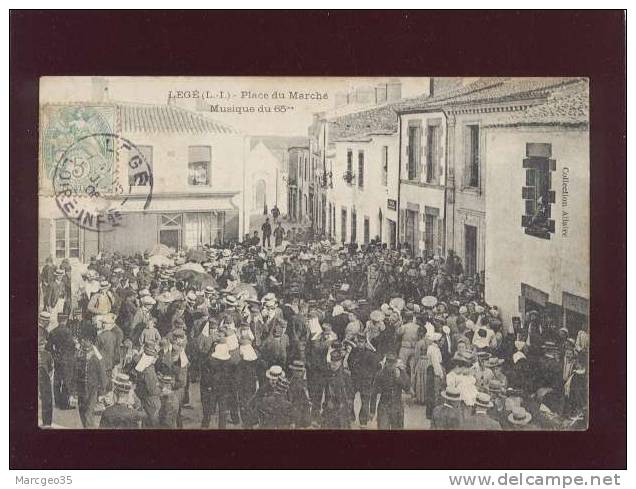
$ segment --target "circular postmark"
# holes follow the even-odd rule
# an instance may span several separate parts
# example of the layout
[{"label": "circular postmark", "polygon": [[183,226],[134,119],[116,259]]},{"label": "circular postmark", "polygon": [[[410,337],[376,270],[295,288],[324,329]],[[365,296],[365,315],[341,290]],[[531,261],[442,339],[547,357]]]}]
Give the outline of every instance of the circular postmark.
[{"label": "circular postmark", "polygon": [[103,232],[112,231],[123,226],[123,212],[143,211],[148,208],[152,199],[153,179],[151,164],[140,148],[127,139],[113,133],[95,133],[80,137],[64,150],[55,166],[53,178],[53,186],[56,203],[65,217],[86,230]]}]

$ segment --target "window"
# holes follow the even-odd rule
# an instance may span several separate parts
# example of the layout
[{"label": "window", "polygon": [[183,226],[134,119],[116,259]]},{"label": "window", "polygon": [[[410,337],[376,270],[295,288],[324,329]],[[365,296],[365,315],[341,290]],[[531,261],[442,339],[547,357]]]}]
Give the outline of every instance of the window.
[{"label": "window", "polygon": [[181,246],[182,218],[182,214],[164,214],[159,216],[160,220],[159,233],[159,243],[167,246],[177,251]]},{"label": "window", "polygon": [[363,151],[359,151],[358,156],[358,187],[363,189],[364,185],[364,153]]},{"label": "window", "polygon": [[146,166],[152,173],[153,167],[153,146],[136,146],[144,159],[144,163],[138,163],[135,167],[132,159],[129,164],[128,169],[128,176],[129,186],[147,186],[151,184],[150,178],[151,177],[146,170]]},{"label": "window", "polygon": [[352,210],[351,219],[351,240],[352,244],[357,242],[357,214],[355,210]]},{"label": "window", "polygon": [[526,157],[523,161],[523,167],[526,171],[525,185],[522,189],[522,195],[525,205],[525,213],[522,217],[522,225],[526,234],[545,239],[550,239],[550,234],[555,233],[555,222],[551,217],[551,204],[555,202],[555,192],[551,190],[551,172],[556,170],[556,161],[551,158],[551,144],[545,144],[527,143],[526,148]]},{"label": "window", "polygon": [[439,126],[435,125],[429,125],[427,128],[426,175],[426,182],[429,183],[435,182],[437,178],[437,170],[439,154]]},{"label": "window", "polygon": [[421,148],[421,126],[417,125],[410,125],[408,128],[408,142],[407,151],[408,179],[413,180],[417,179],[419,175],[419,171]]},{"label": "window", "polygon": [[206,186],[210,185],[211,146],[189,146],[188,151],[188,183],[192,186]]},{"label": "window", "polygon": [[382,149],[382,154],[381,158],[382,166],[382,182],[383,186],[387,186],[388,184],[388,146],[383,146]]},{"label": "window", "polygon": [[187,248],[194,249],[201,249],[205,244],[212,245],[215,241],[222,242],[223,238],[224,225],[225,217],[224,212],[200,212],[198,213],[188,213],[184,214],[185,219],[184,224],[184,244]]},{"label": "window", "polygon": [[364,234],[363,238],[364,240],[364,244],[368,244],[370,240],[370,222],[369,217],[365,216],[364,219]]},{"label": "window", "polygon": [[479,187],[480,179],[479,136],[479,125],[467,125],[465,131],[465,184],[471,187]]},{"label": "window", "polygon": [[80,229],[76,224],[65,219],[55,220],[55,255],[57,259],[72,258],[80,258]]}]

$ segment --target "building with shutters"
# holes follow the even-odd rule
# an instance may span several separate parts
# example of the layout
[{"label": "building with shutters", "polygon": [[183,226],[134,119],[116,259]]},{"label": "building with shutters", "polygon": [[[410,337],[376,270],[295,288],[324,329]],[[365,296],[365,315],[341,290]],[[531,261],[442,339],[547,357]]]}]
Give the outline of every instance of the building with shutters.
[{"label": "building with shutters", "polygon": [[587,80],[577,80],[551,92],[544,102],[483,125],[483,157],[488,163],[483,174],[488,191],[485,202],[487,217],[485,232],[486,242],[485,270],[486,300],[499,306],[505,322],[513,316],[522,316],[530,310],[546,313],[554,319],[559,327],[564,326],[569,329],[570,337],[575,337],[577,330],[587,324],[590,293],[590,216],[589,89]]},{"label": "building with shutters", "polygon": [[331,217],[326,220],[332,235],[338,242],[366,244],[375,239],[390,245],[397,245],[398,156],[397,119],[393,104],[386,104],[377,108],[345,115],[331,119],[328,124],[328,134],[331,150],[329,161],[329,173],[332,182],[327,191],[327,212]]},{"label": "building with shutters", "polygon": [[545,102],[552,92],[577,81],[572,78],[476,78],[446,84],[443,91],[437,90],[434,82],[429,97],[422,97],[406,101],[397,108],[400,119],[400,242],[408,244],[416,255],[429,258],[435,255],[446,255],[451,249],[461,258],[466,272],[483,274],[486,264],[486,201],[487,191],[485,177],[490,160],[485,156],[486,146],[482,127],[490,126]]},{"label": "building with shutters", "polygon": [[[245,201],[245,164],[249,146],[249,139],[230,126],[218,122],[199,112],[191,111],[171,105],[151,105],[102,102],[96,104],[113,132],[134,143],[143,154],[152,170],[152,198],[148,206],[144,207],[150,181],[134,182],[125,161],[115,162],[124,183],[128,200],[122,208],[121,227],[108,232],[87,231],[65,218],[50,195],[50,184],[41,184],[39,227],[39,256],[42,263],[47,257],[84,261],[102,251],[115,251],[126,254],[142,252],[160,243],[175,249],[200,248],[204,245],[239,239],[249,227],[249,213],[244,212],[248,205]],[[60,106],[48,105],[43,108],[42,130],[47,131],[47,122],[58,111],[69,105]],[[89,108],[91,103],[76,105]]]}]

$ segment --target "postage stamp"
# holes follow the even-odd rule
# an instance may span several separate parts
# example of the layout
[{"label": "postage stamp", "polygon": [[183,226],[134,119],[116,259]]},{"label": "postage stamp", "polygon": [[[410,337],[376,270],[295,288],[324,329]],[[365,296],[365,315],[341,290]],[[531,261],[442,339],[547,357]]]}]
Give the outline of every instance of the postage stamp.
[{"label": "postage stamp", "polygon": [[83,105],[44,106],[43,116],[45,127],[42,140],[42,170],[45,181],[63,215],[82,228],[94,231],[107,232],[123,225],[122,215],[133,189],[141,188],[141,195],[135,191],[135,197],[144,199],[144,209],[149,206],[152,195],[153,182],[151,165],[136,145],[129,140],[114,133],[116,113],[114,107]]}]

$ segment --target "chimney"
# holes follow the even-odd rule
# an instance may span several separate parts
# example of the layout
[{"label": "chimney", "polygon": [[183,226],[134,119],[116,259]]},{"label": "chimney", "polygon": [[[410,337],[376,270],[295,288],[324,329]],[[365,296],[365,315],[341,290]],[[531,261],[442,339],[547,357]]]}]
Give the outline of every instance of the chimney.
[{"label": "chimney", "polygon": [[108,82],[106,78],[102,77],[92,77],[91,81],[92,85],[92,98],[93,102],[99,103],[110,102]]},{"label": "chimney", "polygon": [[430,77],[430,85],[429,96],[431,97],[439,95],[445,92],[459,88],[464,85],[464,79],[461,77]]},{"label": "chimney", "polygon": [[393,102],[397,101],[401,99],[401,90],[402,88],[400,80],[394,79],[387,82],[387,102]]}]

